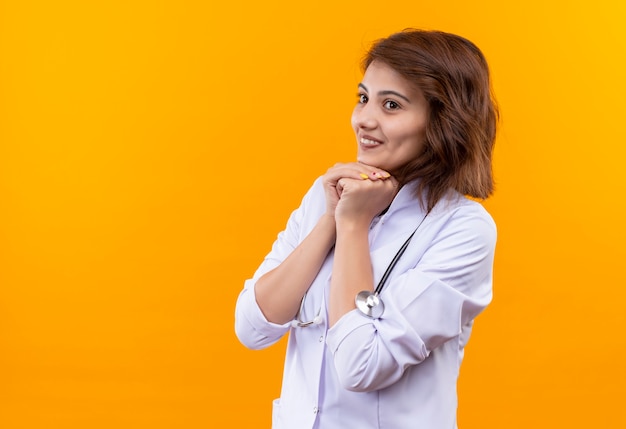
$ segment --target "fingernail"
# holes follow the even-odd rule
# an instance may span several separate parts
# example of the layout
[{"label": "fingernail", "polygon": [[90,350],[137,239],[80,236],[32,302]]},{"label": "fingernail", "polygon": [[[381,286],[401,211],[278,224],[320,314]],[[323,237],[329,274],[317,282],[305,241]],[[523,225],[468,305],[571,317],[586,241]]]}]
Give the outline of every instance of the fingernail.
[{"label": "fingernail", "polygon": [[366,179],[370,178],[367,176],[369,175],[363,174],[365,173],[360,173],[360,177],[365,180]]}]

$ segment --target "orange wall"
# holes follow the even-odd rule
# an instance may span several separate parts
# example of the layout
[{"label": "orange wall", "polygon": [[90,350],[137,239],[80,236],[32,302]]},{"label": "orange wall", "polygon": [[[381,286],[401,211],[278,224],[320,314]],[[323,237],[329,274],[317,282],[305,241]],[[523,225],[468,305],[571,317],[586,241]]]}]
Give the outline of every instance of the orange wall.
[{"label": "orange wall", "polygon": [[460,421],[462,429],[625,427],[625,335],[625,187],[626,8],[620,0],[529,2],[443,0],[438,2],[318,1],[303,5],[292,1],[239,2],[173,1],[0,1],[0,428],[154,428],[269,427],[271,399],[278,395],[284,344],[256,353],[239,346],[233,334],[233,305],[245,278],[250,276],[312,180],[334,162],[354,159],[354,143],[348,123],[359,77],[357,64],[365,46],[374,39],[409,26],[456,31],[481,45],[490,62],[503,117],[494,161],[499,190],[486,204],[499,225],[494,304],[478,320],[460,380]]}]

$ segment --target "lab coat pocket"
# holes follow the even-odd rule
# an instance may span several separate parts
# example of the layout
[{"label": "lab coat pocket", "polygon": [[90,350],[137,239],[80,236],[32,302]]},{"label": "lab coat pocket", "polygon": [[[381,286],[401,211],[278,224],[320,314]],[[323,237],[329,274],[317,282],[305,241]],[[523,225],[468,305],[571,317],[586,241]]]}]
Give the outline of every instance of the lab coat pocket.
[{"label": "lab coat pocket", "polygon": [[280,398],[274,400],[272,406],[273,406],[272,413],[272,429],[282,429],[283,427],[281,416],[281,409]]}]

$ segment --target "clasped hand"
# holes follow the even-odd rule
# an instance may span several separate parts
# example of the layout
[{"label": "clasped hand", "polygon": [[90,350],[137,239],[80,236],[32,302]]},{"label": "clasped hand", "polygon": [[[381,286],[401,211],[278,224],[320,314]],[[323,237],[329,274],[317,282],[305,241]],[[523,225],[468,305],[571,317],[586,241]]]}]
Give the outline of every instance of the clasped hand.
[{"label": "clasped hand", "polygon": [[337,224],[348,222],[358,224],[369,224],[373,218],[390,205],[398,190],[398,182],[386,171],[360,163],[350,163],[346,164],[337,164],[330,168],[324,176],[323,181],[326,195],[327,213],[333,216]]}]

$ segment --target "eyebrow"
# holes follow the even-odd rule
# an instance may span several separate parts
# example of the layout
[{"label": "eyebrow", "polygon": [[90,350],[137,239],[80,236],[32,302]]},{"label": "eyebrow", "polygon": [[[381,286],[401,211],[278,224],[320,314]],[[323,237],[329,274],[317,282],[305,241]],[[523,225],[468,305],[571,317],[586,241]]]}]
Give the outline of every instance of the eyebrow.
[{"label": "eyebrow", "polygon": [[[389,90],[378,91],[378,95],[383,95],[381,96],[390,95],[394,95],[405,100],[408,104],[412,102],[405,96],[395,91]],[[365,85],[359,82],[358,87],[361,88],[367,92],[369,92],[369,91]]]}]

